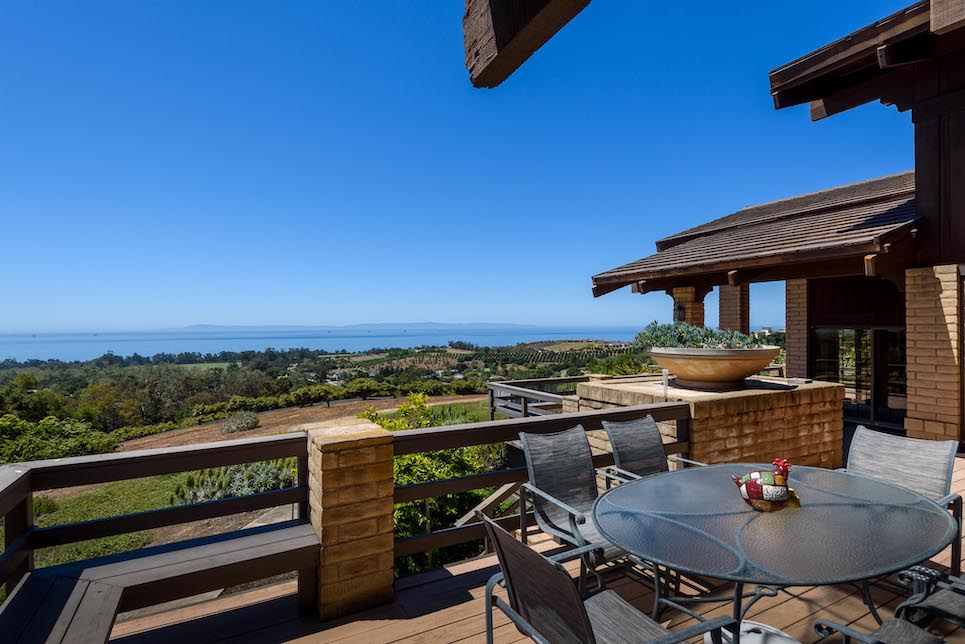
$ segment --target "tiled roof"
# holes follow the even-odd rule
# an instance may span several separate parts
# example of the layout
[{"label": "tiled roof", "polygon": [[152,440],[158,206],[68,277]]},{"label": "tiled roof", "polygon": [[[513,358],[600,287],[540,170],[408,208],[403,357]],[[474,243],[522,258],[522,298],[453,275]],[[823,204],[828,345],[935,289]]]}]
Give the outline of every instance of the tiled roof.
[{"label": "tiled roof", "polygon": [[699,275],[771,263],[805,261],[821,258],[844,257],[866,253],[891,234],[917,220],[913,171],[745,208],[737,212],[660,240],[657,253],[594,276],[594,287],[605,292],[642,280],[664,278],[683,274]]}]

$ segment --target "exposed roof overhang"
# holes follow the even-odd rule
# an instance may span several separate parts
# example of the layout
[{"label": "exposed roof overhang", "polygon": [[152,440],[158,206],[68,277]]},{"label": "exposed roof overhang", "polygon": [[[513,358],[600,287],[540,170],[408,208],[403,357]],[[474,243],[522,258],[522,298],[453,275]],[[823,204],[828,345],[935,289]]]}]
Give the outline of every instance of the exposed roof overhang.
[{"label": "exposed roof overhang", "polygon": [[599,296],[629,285],[637,292],[665,290],[680,286],[708,286],[851,274],[879,274],[894,265],[909,262],[913,239],[921,222],[916,212],[913,173],[909,172],[751,207],[659,241],[658,253],[593,276],[593,295]]},{"label": "exposed roof overhang", "polygon": [[965,3],[948,0],[923,0],[771,71],[770,76],[771,91],[776,109],[807,103],[811,103],[811,119],[817,120],[875,100],[904,109],[902,91],[916,63],[954,53],[965,47]]}]

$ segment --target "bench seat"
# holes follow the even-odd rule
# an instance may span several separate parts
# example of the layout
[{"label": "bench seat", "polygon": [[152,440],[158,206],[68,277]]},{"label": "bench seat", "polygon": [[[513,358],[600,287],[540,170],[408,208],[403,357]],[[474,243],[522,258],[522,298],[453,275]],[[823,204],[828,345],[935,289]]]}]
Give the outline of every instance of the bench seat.
[{"label": "bench seat", "polygon": [[0,615],[0,631],[5,642],[105,642],[109,637],[115,617],[119,613],[294,571],[299,571],[298,583],[301,606],[306,612],[313,609],[317,585],[315,578],[320,548],[318,539],[310,525],[302,519],[198,539],[142,549],[107,557],[34,570],[23,578],[3,605]]}]

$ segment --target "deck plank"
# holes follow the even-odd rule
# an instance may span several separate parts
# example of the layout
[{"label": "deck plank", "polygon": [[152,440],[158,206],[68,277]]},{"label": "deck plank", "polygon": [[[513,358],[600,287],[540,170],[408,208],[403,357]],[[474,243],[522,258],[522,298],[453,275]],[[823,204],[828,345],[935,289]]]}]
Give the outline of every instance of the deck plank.
[{"label": "deck plank", "polygon": [[[178,638],[189,641],[188,633],[216,633],[218,624],[225,624],[228,614],[244,617],[244,624],[233,618],[232,628],[220,632],[225,641],[287,641],[309,643],[335,642],[408,643],[438,644],[444,642],[481,643],[485,641],[484,584],[498,568],[495,556],[485,556],[398,580],[396,598],[392,604],[325,623],[298,615],[296,602],[277,603],[282,591],[251,592],[249,607],[254,608],[260,598],[273,608],[246,610],[243,596],[211,600],[216,608],[206,608],[204,604],[144,618],[115,626],[115,636],[129,635],[121,641],[139,644]],[[763,598],[748,611],[748,618],[775,626],[806,643],[818,641],[812,625],[819,619],[832,619],[866,632],[874,631],[875,623],[854,587],[845,586],[790,589],[772,598]],[[649,611],[653,597],[652,589],[632,578],[620,578],[608,584],[639,609]],[[878,583],[871,588],[882,616],[891,616],[902,598],[893,587]],[[507,643],[527,640],[501,612],[495,611],[495,642]],[[929,624],[929,630],[953,643],[965,644],[965,631],[943,623]],[[702,604],[695,611],[706,617],[731,614],[729,604]],[[957,460],[952,490],[965,496],[965,459]],[[555,552],[560,547],[544,535],[534,534],[529,544],[543,552]],[[667,614],[662,623],[675,630],[696,621],[685,615]],[[950,565],[950,547],[934,558],[930,564],[942,569]],[[730,587],[727,583],[715,586],[713,580],[701,580],[700,588],[722,593]],[[259,613],[271,617],[259,625],[256,618]],[[574,575],[578,564],[573,562],[566,566]],[[289,594],[295,590],[290,581],[287,587]],[[206,629],[201,626],[204,621],[213,622]]]}]

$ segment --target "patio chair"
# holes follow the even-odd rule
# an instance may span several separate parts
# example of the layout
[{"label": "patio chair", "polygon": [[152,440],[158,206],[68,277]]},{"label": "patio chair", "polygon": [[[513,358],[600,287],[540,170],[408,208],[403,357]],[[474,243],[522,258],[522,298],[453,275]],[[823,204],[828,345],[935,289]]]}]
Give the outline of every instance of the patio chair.
[{"label": "patio chair", "polygon": [[931,616],[950,622],[960,627],[965,627],[965,579],[924,566],[919,565],[898,574],[899,582],[912,589],[911,595],[895,609],[896,616],[915,622]]},{"label": "patio chair", "polygon": [[906,621],[899,619],[887,619],[872,634],[864,634],[849,627],[825,620],[816,621],[814,628],[819,637],[826,638],[837,632],[843,636],[843,641],[847,644],[854,640],[868,644],[944,644],[944,640]]},{"label": "patio chair", "polygon": [[881,480],[910,489],[932,500],[951,511],[958,525],[958,535],[952,544],[952,575],[961,576],[962,497],[951,492],[951,481],[958,448],[958,440],[937,441],[907,438],[870,430],[863,426],[858,426],[855,431],[848,457],[847,472]]},{"label": "patio chair", "polygon": [[[594,543],[597,548],[589,550],[584,558],[586,567],[591,571],[600,566],[628,556],[626,552],[607,541],[599,532],[592,519],[592,506],[598,495],[597,476],[613,477],[613,475],[594,468],[590,446],[585,431],[581,425],[557,433],[543,434],[519,433],[527,465],[529,482],[520,485],[520,527],[523,543],[527,538],[527,499],[531,500],[537,524],[542,531],[579,548]],[[597,573],[598,583],[603,581]]]},{"label": "patio chair", "polygon": [[[486,636],[488,644],[493,642],[493,608],[497,607],[510,618],[522,633],[541,643],[636,643],[666,644],[688,641],[709,632],[715,644],[721,644],[721,628],[737,623],[730,617],[718,617],[675,632],[670,631],[640,612],[612,590],[602,588],[584,599],[561,562],[581,556],[587,548],[572,550],[552,558],[546,558],[515,539],[485,515],[476,514],[483,523],[497,555],[502,572],[490,578],[486,591]],[[506,587],[509,603],[493,594],[497,586]]]},{"label": "patio chair", "polygon": [[[683,463],[701,466],[705,464],[675,455],[666,455],[661,434],[657,425],[652,416],[648,415],[642,418],[626,421],[602,421],[603,426],[609,438],[615,465],[604,469],[610,474],[626,481],[642,478],[650,475],[669,471],[668,459]],[[614,479],[607,478],[606,483],[608,489]]]}]

